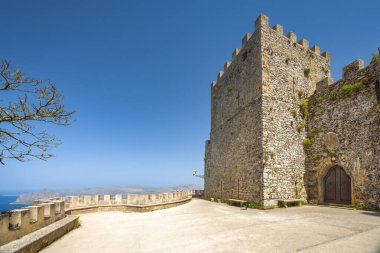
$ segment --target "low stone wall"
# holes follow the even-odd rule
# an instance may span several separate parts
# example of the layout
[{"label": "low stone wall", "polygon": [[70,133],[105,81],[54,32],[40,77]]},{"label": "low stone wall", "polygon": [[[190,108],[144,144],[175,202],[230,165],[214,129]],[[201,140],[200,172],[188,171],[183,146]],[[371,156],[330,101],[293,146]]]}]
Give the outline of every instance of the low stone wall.
[{"label": "low stone wall", "polygon": [[0,247],[0,253],[33,253],[39,251],[75,228],[76,228],[78,221],[79,217],[75,216],[68,216],[43,228],[29,234],[17,240],[15,240],[7,244]]},{"label": "low stone wall", "polygon": [[23,236],[42,228],[61,219],[65,217],[65,213],[64,200],[58,198],[55,199],[37,202],[33,203],[33,205],[20,209],[11,210],[11,211],[0,214],[0,246],[8,243]]},{"label": "low stone wall", "polygon": [[28,234],[32,235],[34,231],[39,232],[49,225],[53,225],[48,234],[44,235],[40,238],[28,241],[28,245],[20,251],[8,251],[11,252],[29,252],[30,248],[34,253],[36,247],[40,249],[41,241],[46,236],[51,240],[54,236],[54,240],[65,233],[73,225],[58,226],[61,219],[67,218],[66,214],[78,214],[91,212],[106,211],[144,212],[163,209],[183,204],[191,200],[193,191],[176,191],[171,193],[151,194],[130,194],[125,196],[120,194],[114,195],[92,195],[63,197],[48,199],[44,199],[33,201],[33,205],[21,209],[17,209],[0,214],[0,246],[10,248],[14,247],[9,244],[14,244],[16,239],[24,238]]},{"label": "low stone wall", "polygon": [[102,195],[70,196],[66,198],[65,209],[67,214],[78,214],[91,212],[106,211],[140,212],[152,211],[166,208],[185,203],[190,200],[193,193],[193,191],[176,191],[171,193],[151,194],[134,194],[124,195],[118,194],[113,196],[109,195]]}]

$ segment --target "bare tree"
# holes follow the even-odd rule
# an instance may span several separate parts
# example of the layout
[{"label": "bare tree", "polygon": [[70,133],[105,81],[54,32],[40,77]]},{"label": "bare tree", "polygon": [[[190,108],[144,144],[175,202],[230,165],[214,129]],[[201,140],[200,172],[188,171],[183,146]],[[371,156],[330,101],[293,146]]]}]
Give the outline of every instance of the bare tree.
[{"label": "bare tree", "polygon": [[35,158],[45,160],[53,156],[49,151],[61,142],[53,136],[48,134],[47,131],[41,128],[46,124],[51,124],[67,126],[72,123],[71,119],[74,112],[67,112],[62,102],[63,96],[58,92],[55,84],[49,80],[44,80],[27,77],[19,70],[12,67],[9,61],[4,60],[0,62],[0,163],[3,164],[5,159],[15,159],[23,162]]}]

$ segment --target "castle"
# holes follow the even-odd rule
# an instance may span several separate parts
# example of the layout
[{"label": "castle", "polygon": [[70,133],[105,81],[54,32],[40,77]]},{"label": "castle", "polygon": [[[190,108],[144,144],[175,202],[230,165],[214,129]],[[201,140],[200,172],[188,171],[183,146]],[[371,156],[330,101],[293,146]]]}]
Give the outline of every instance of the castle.
[{"label": "castle", "polygon": [[224,70],[218,74],[217,81],[211,83],[211,125],[210,140],[206,140],[205,161],[205,196],[223,200],[232,199],[247,200],[265,207],[277,205],[279,200],[297,199],[315,203],[331,203],[359,205],[367,208],[380,209],[380,63],[377,57],[365,68],[363,61],[358,60],[343,68],[343,76],[341,80],[332,84],[330,76],[330,56],[328,52],[322,53],[318,46],[309,47],[308,41],[304,39],[297,41],[297,35],[291,32],[283,36],[283,27],[279,24],[270,29],[268,16],[260,15],[256,21],[253,35],[247,34],[243,37],[242,48],[233,50],[232,61],[225,63]]}]

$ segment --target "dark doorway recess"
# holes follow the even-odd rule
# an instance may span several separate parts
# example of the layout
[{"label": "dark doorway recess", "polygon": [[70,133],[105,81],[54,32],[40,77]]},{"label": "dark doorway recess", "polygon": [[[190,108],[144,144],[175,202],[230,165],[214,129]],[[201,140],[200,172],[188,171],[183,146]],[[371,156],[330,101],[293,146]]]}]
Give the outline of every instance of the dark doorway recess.
[{"label": "dark doorway recess", "polygon": [[351,204],[351,179],[347,173],[346,173],[342,167],[338,166],[333,166],[326,175],[324,179],[324,201],[328,203],[347,204]]}]

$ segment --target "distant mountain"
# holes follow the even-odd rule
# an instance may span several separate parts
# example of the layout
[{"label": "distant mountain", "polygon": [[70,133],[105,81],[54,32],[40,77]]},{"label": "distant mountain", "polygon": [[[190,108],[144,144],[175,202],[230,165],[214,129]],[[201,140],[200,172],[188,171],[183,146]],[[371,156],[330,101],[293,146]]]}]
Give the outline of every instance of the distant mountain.
[{"label": "distant mountain", "polygon": [[180,185],[176,186],[170,188],[173,190],[202,190],[203,188],[203,186],[196,184],[181,184],[183,185]]},{"label": "distant mountain", "polygon": [[11,203],[14,204],[31,204],[33,200],[48,198],[51,198],[61,196],[59,193],[48,189],[43,189],[41,190],[32,192],[24,194],[19,195],[15,202]]}]

